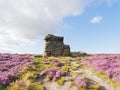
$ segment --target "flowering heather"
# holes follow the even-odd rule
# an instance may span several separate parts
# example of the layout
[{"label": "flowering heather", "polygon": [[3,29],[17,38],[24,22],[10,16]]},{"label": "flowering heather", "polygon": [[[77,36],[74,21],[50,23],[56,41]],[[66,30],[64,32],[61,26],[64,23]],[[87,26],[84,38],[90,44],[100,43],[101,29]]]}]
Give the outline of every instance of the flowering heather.
[{"label": "flowering heather", "polygon": [[29,55],[23,55],[25,54],[20,55],[16,54],[0,54],[0,85],[9,85],[11,81],[12,81],[16,78],[18,77],[19,73],[18,72],[23,66],[27,66],[32,64],[32,63],[31,59]]},{"label": "flowering heather", "polygon": [[74,81],[75,85],[79,88],[84,87],[86,87],[86,83],[87,83],[86,79],[80,75],[76,75],[74,79]]},{"label": "flowering heather", "polygon": [[50,68],[46,69],[41,72],[43,74],[41,75],[46,74],[54,81],[55,81],[61,77],[66,75],[66,71],[65,73],[64,71],[60,69],[58,70],[54,68]]},{"label": "flowering heather", "polygon": [[95,55],[88,57],[87,57],[83,60],[82,61],[84,64],[92,68],[97,71],[105,73],[105,74],[107,77],[112,79],[112,80],[120,83],[120,55],[118,54],[115,55],[111,54],[102,54],[100,55]]},{"label": "flowering heather", "polygon": [[59,61],[55,60],[53,62],[54,67],[55,66],[60,67],[62,65]]}]

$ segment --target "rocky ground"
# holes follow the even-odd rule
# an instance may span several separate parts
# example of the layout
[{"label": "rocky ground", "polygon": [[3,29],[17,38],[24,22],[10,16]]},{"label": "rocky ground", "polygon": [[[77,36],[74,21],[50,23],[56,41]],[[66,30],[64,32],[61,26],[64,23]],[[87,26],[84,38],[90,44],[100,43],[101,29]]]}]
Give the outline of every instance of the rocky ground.
[{"label": "rocky ground", "polygon": [[[87,81],[87,85],[86,89],[79,89],[82,90],[115,90],[114,87],[113,87],[104,80],[103,80],[99,77],[93,73],[88,70],[85,69],[81,67],[82,68],[80,68],[76,70],[70,70],[69,74],[70,73],[73,72],[77,73],[81,73],[86,76],[88,83]],[[78,90],[78,88],[77,87],[73,85],[72,87],[71,84],[71,79],[72,79],[71,75],[69,76],[64,77],[66,78],[66,79],[63,85],[61,86],[57,85],[56,83],[52,81],[53,82],[46,80],[45,78],[41,78],[38,80],[43,82],[42,83],[45,88],[45,90]],[[71,62],[75,65],[74,66],[78,67],[80,65],[76,62],[79,62],[76,60]],[[68,68],[71,68],[69,65]]]},{"label": "rocky ground", "polygon": [[[104,79],[96,74],[96,73],[91,70],[87,68],[86,67],[81,61],[84,57],[75,58],[71,57],[53,57],[45,58],[41,57],[37,56],[39,57],[32,57],[33,59],[33,65],[32,65],[28,67],[22,69],[24,70],[20,70],[20,76],[16,81],[11,83],[7,88],[3,86],[2,88],[0,85],[0,90],[119,90],[119,88],[117,89],[110,83],[105,79]],[[76,80],[75,76],[79,76],[79,80]],[[77,83],[75,82],[77,81]]]}]

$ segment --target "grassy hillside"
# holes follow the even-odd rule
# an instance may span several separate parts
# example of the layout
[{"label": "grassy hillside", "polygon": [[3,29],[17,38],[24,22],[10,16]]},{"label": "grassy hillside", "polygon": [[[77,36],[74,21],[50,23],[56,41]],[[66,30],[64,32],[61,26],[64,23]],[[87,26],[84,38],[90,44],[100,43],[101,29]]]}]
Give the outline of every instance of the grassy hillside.
[{"label": "grassy hillside", "polygon": [[[2,67],[0,70],[0,90],[66,90],[64,89],[69,90],[120,90],[120,84],[119,80],[120,74],[119,69],[120,71],[120,55],[95,55],[83,57],[53,57],[45,58],[32,55],[16,55],[4,54],[0,54],[0,66]],[[114,67],[114,71],[113,69]],[[111,73],[110,71],[111,69]]]}]

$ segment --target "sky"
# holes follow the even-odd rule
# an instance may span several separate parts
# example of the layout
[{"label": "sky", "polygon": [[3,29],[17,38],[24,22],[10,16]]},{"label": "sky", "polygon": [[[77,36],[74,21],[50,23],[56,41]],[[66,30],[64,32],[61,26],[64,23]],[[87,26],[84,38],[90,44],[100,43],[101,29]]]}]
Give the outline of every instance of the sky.
[{"label": "sky", "polygon": [[120,1],[118,0],[0,0],[0,53],[26,53],[37,54],[41,54],[44,52],[44,48],[45,44],[44,37],[48,34],[52,34],[60,36],[64,36],[64,42],[65,44],[69,44],[71,48],[71,51],[80,51],[90,53],[120,53],[120,10],[119,12],[120,6]]}]

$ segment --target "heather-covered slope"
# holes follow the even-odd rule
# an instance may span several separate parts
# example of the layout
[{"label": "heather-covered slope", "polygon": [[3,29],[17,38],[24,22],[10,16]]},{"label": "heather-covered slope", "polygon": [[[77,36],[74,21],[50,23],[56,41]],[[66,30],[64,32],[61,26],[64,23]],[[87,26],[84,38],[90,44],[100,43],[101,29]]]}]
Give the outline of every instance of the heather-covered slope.
[{"label": "heather-covered slope", "polygon": [[[103,54],[99,55],[94,55],[83,57],[79,57],[75,58],[71,57],[55,57],[43,58],[38,56],[32,55],[15,55],[5,54],[1,54],[0,57],[0,64],[2,68],[0,70],[0,90],[120,90],[120,84],[119,80],[120,70],[120,55],[107,55]],[[9,73],[10,71],[10,74],[6,74],[7,72]]]},{"label": "heather-covered slope", "polygon": [[9,85],[11,81],[13,81],[18,78],[19,74],[19,69],[20,71],[23,67],[28,66],[32,64],[32,61],[30,55],[25,55],[11,54],[13,55],[7,54],[0,54],[0,85]]}]

